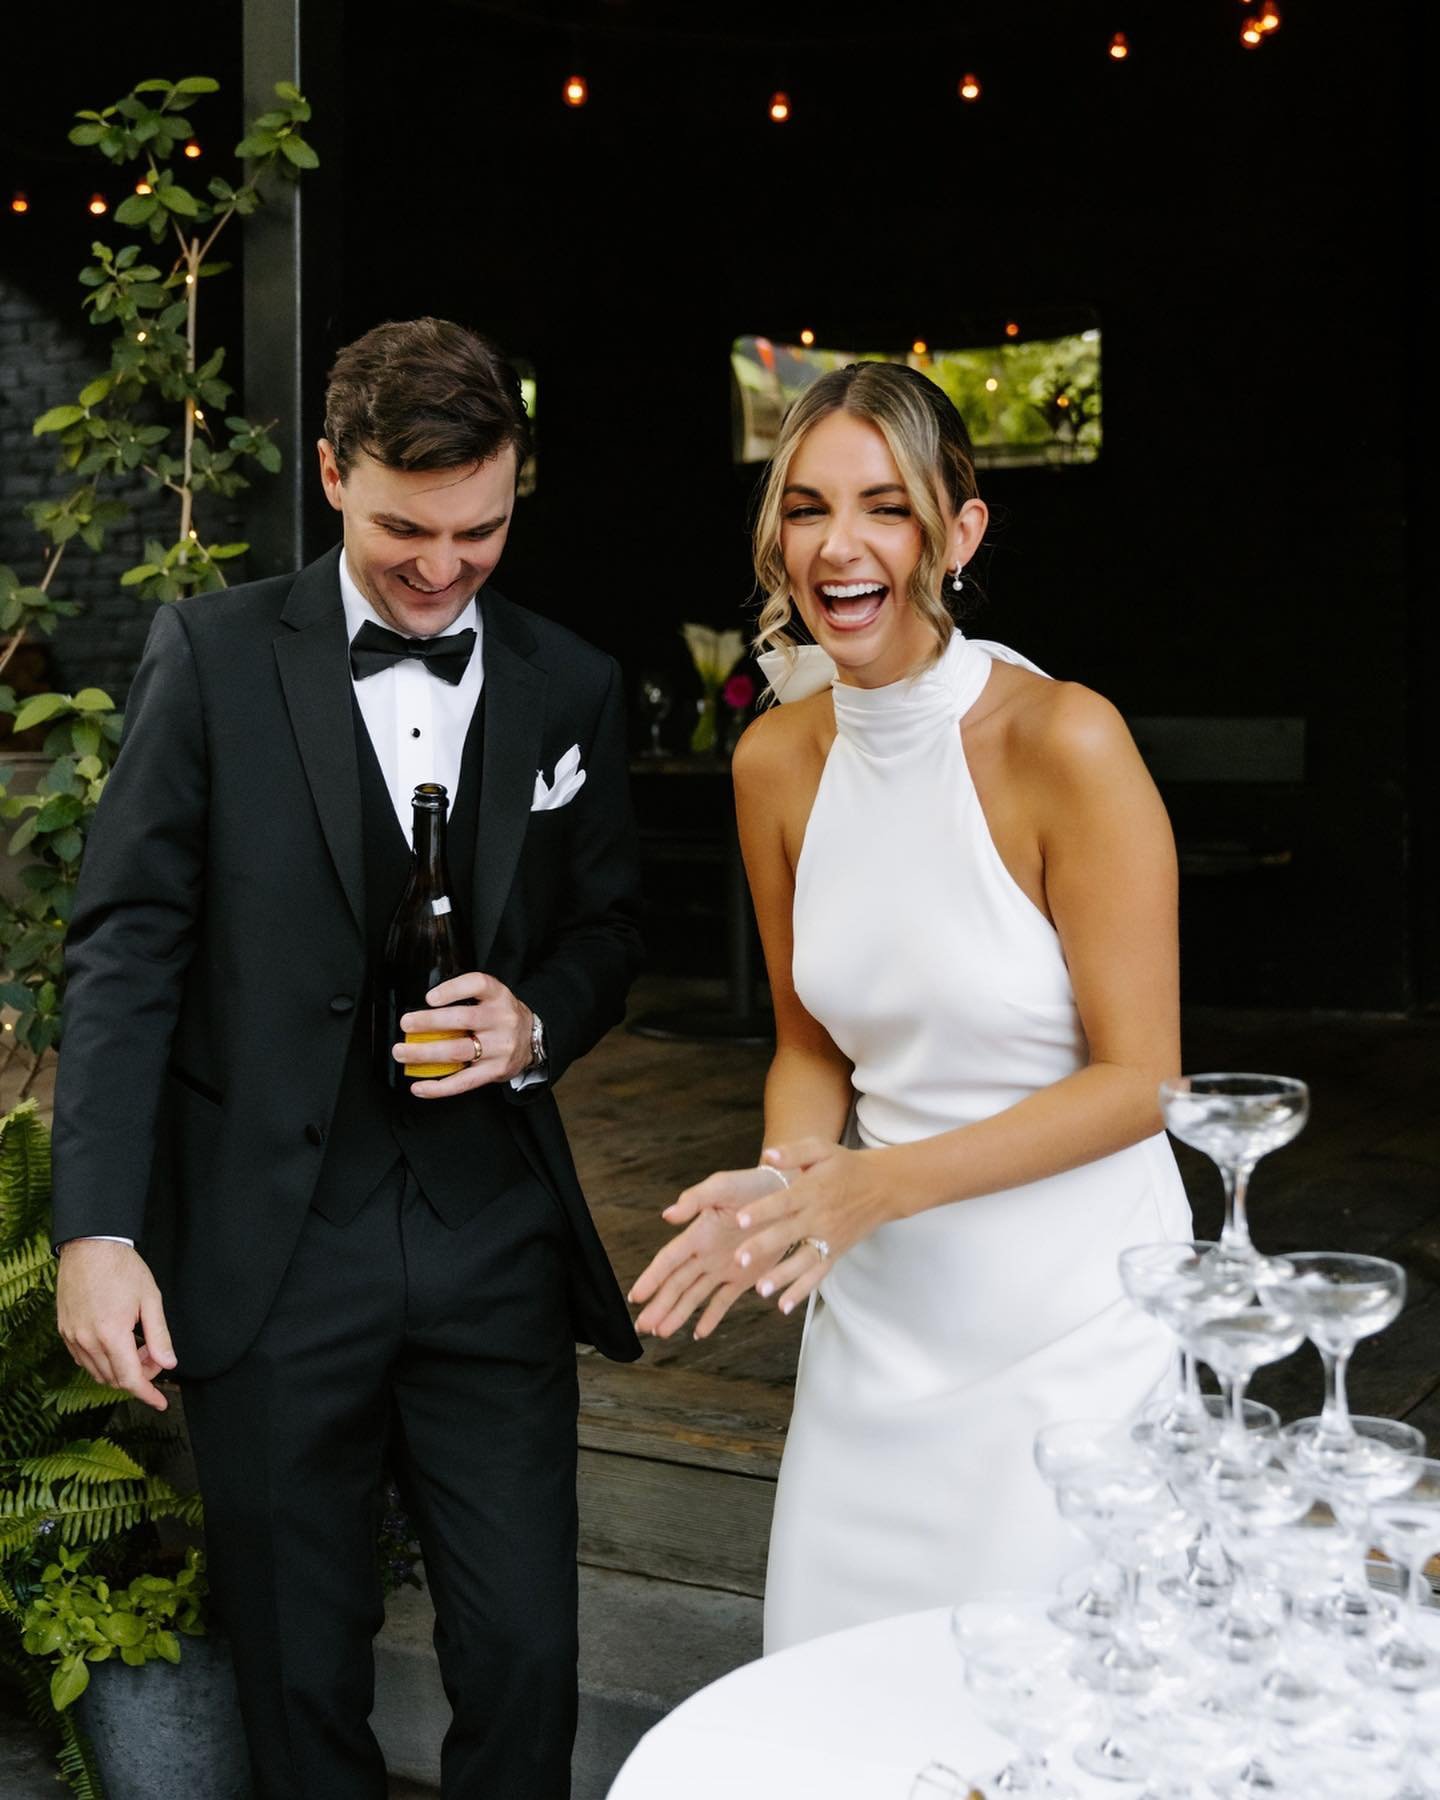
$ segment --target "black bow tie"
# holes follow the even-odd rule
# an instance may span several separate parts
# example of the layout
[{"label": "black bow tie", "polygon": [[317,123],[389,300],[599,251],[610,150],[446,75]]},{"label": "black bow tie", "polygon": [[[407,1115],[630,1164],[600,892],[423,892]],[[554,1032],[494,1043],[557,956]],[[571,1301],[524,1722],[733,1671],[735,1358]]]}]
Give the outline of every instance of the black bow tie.
[{"label": "black bow tie", "polygon": [[408,658],[419,659],[432,674],[451,685],[459,685],[470,661],[477,635],[473,627],[451,635],[426,638],[409,638],[368,621],[361,625],[350,645],[350,662],[354,679],[361,680]]}]

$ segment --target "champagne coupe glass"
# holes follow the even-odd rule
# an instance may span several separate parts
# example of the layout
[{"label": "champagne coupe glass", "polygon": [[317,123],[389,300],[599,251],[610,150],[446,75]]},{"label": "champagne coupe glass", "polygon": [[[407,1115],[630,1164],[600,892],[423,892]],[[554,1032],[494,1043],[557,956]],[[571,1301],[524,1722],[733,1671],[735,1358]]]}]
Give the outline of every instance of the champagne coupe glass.
[{"label": "champagne coupe glass", "polygon": [[[1164,1576],[1155,1583],[1155,1592],[1183,1613],[1199,1613],[1227,1599],[1233,1584],[1232,1566],[1204,1509],[1191,1505],[1191,1511],[1199,1514],[1199,1526],[1187,1549],[1186,1573]],[[1206,1433],[1192,1446],[1170,1445],[1167,1451],[1158,1451],[1155,1437],[1145,1442],[1158,1459],[1179,1499],[1190,1505],[1190,1491],[1209,1461],[1209,1449],[1229,1415],[1228,1404],[1222,1396],[1206,1394],[1199,1396]],[[1273,1440],[1279,1433],[1279,1415],[1273,1408],[1247,1398],[1242,1403],[1242,1418],[1247,1433],[1260,1434],[1251,1441]]]},{"label": "champagne coupe glass", "polygon": [[649,725],[650,741],[644,753],[648,757],[663,757],[666,753],[660,739],[660,726],[673,708],[673,690],[667,677],[658,671],[648,670],[641,674],[638,690],[638,710]]},{"label": "champagne coupe glass", "polygon": [[1219,1242],[1226,1256],[1246,1261],[1258,1258],[1248,1230],[1246,1199],[1250,1177],[1259,1159],[1291,1142],[1305,1125],[1310,1104],[1306,1084],[1290,1077],[1240,1073],[1217,1073],[1180,1077],[1160,1084],[1160,1102],[1165,1124],[1176,1138],[1209,1156],[1218,1167],[1226,1195],[1226,1217]]},{"label": "champagne coupe glass", "polygon": [[1198,1705],[1185,1684],[1175,1683],[1156,1692],[1130,1713],[1126,1732],[1137,1758],[1146,1767],[1146,1783],[1137,1800],[1206,1800],[1212,1794],[1205,1777],[1235,1755],[1234,1721],[1230,1716]]},{"label": "champagne coupe glass", "polygon": [[[1138,1245],[1124,1250],[1118,1259],[1118,1270],[1122,1287],[1131,1301],[1153,1317],[1165,1322],[1161,1307],[1166,1292],[1184,1287],[1204,1287],[1204,1265],[1218,1246],[1209,1241],[1178,1241]],[[1194,1360],[1182,1340],[1177,1343],[1177,1380],[1162,1409],[1136,1427],[1137,1441],[1144,1443],[1152,1432],[1180,1447],[1203,1436],[1204,1416]]]},{"label": "champagne coupe glass", "polygon": [[1083,1743],[1074,1752],[1076,1763],[1089,1774],[1117,1780],[1136,1779],[1144,1773],[1124,1738],[1116,1701],[1145,1694],[1159,1680],[1163,1661],[1139,1639],[1138,1596],[1142,1573],[1162,1558],[1181,1549],[1192,1531],[1190,1518],[1159,1471],[1133,1458],[1075,1471],[1058,1482],[1056,1496],[1061,1514],[1077,1526],[1100,1554],[1121,1567],[1124,1581],[1110,1639],[1079,1655],[1071,1668],[1077,1679],[1111,1697],[1111,1715],[1098,1736]]},{"label": "champagne coupe glass", "polygon": [[1440,1459],[1416,1459],[1417,1480],[1405,1492],[1374,1504],[1371,1513],[1372,1525],[1380,1547],[1406,1575],[1406,1603],[1398,1630],[1376,1650],[1374,1660],[1381,1677],[1397,1692],[1414,1693],[1440,1682],[1440,1651],[1425,1641],[1420,1614],[1430,1591],[1424,1569],[1429,1559],[1440,1556]]},{"label": "champagne coupe glass", "polygon": [[1183,1331],[1190,1349],[1213,1370],[1225,1391],[1230,1414],[1218,1440],[1210,1472],[1218,1478],[1229,1472],[1242,1479],[1256,1464],[1244,1421],[1243,1405],[1246,1389],[1256,1370],[1290,1356],[1305,1338],[1304,1325],[1278,1303],[1281,1290],[1269,1289],[1270,1304],[1257,1303],[1188,1322]]},{"label": "champagne coupe glass", "polygon": [[989,1779],[988,1793],[1045,1796],[1047,1800],[1079,1800],[1073,1787],[1053,1775],[1045,1753],[1077,1725],[1088,1706],[1087,1696],[1068,1679],[1063,1656],[1033,1657],[1023,1641],[1010,1647],[971,1651],[965,1658],[965,1686],[984,1722],[1015,1745],[1018,1755]]},{"label": "champagne coupe glass", "polygon": [[[1318,1467],[1366,1456],[1374,1440],[1364,1439],[1351,1425],[1346,1392],[1346,1369],[1358,1341],[1384,1329],[1396,1318],[1404,1302],[1406,1277],[1401,1265],[1379,1257],[1325,1252],[1287,1254],[1285,1260],[1293,1274],[1284,1283],[1282,1304],[1300,1320],[1321,1357],[1325,1373],[1325,1394],[1321,1414],[1293,1424],[1289,1435],[1305,1444],[1308,1460]],[[1263,1300],[1268,1290],[1263,1278],[1258,1289]]]},{"label": "champagne coupe glass", "polygon": [[1316,1436],[1285,1427],[1281,1443],[1308,1477],[1331,1511],[1347,1550],[1339,1584],[1317,1596],[1302,1596],[1300,1610],[1307,1623],[1343,1638],[1363,1640],[1389,1627],[1394,1607],[1371,1588],[1367,1573],[1371,1507],[1399,1497],[1415,1484],[1424,1467],[1425,1438],[1418,1430],[1400,1421],[1352,1414],[1348,1420],[1357,1442],[1354,1451],[1343,1459],[1315,1455]]},{"label": "champagne coupe glass", "polygon": [[[1281,1636],[1259,1603],[1255,1579],[1271,1535],[1307,1515],[1313,1503],[1313,1486],[1271,1451],[1241,1477],[1213,1466],[1201,1481],[1199,1491],[1211,1511],[1224,1546],[1237,1571],[1230,1603],[1197,1633],[1196,1647],[1236,1669],[1249,1672],[1275,1659]],[[1275,1740],[1276,1728],[1304,1717],[1304,1704],[1266,1705],[1267,1691],[1258,1683],[1247,1691],[1251,1747],[1240,1767],[1214,1786],[1228,1800],[1271,1793],[1282,1785],[1285,1751]]]},{"label": "champagne coupe glass", "polygon": [[[1039,1474],[1053,1490],[1074,1473],[1135,1454],[1126,1427],[1113,1421],[1071,1420],[1044,1425],[1035,1435],[1033,1454]],[[1047,1609],[1048,1619],[1063,1630],[1080,1636],[1107,1637],[1112,1631],[1117,1609],[1118,1569],[1103,1562],[1086,1573],[1077,1593],[1065,1593]]]}]

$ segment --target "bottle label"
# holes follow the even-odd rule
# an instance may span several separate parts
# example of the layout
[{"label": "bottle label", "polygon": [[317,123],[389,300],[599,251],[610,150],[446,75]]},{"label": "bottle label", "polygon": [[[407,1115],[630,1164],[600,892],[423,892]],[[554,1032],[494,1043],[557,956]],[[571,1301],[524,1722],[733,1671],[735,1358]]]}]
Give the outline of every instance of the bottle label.
[{"label": "bottle label", "polygon": [[448,896],[441,896],[431,901],[432,916],[442,916],[450,913],[452,909],[451,902]]}]

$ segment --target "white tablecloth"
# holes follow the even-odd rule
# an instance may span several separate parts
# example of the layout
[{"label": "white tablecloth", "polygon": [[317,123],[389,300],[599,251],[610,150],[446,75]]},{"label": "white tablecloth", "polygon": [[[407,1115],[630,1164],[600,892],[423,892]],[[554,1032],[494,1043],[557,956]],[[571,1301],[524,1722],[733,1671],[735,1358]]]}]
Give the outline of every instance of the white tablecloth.
[{"label": "white tablecloth", "polygon": [[[901,1616],[822,1638],[745,1666],[703,1689],[644,1736],[610,1789],[610,1800],[837,1800],[907,1800],[915,1773],[932,1759],[946,1764],[980,1785],[1006,1761],[1011,1747],[979,1721],[963,1688],[961,1661],[950,1636],[948,1608]],[[1115,1800],[1116,1784],[1090,1779],[1071,1766],[1064,1771],[1085,1800]]]}]

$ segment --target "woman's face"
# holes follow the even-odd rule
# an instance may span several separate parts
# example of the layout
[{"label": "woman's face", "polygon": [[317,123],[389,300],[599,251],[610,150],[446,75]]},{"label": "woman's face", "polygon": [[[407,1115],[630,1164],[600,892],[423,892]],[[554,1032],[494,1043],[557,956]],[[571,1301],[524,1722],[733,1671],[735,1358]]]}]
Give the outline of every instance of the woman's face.
[{"label": "woman's face", "polygon": [[811,635],[834,659],[843,683],[871,688],[898,680],[921,664],[934,647],[934,633],[908,600],[909,583],[922,552],[922,533],[884,436],[875,425],[839,409],[825,417],[804,436],[791,460],[782,500],[781,548],[794,602]]}]

